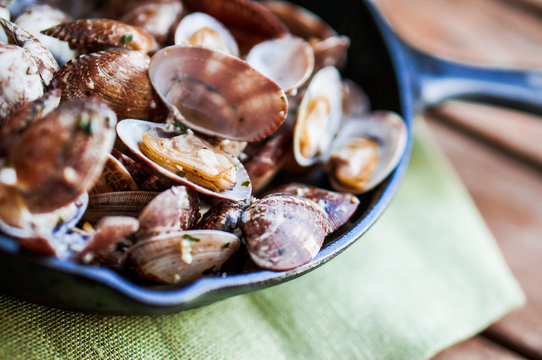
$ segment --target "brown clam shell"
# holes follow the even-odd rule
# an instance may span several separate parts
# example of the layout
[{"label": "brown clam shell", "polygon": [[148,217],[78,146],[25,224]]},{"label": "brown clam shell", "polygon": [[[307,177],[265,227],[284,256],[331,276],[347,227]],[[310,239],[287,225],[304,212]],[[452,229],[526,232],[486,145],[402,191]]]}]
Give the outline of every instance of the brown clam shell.
[{"label": "brown clam shell", "polygon": [[138,189],[137,185],[128,171],[121,162],[111,155],[108,155],[106,163],[100,176],[89,193],[90,194],[105,193],[123,191],[134,191]]},{"label": "brown clam shell", "polygon": [[203,216],[196,226],[199,229],[217,230],[229,232],[232,232],[238,228],[240,224],[241,216],[244,210],[250,205],[251,199],[241,201],[235,201],[221,200],[210,208]]},{"label": "brown clam shell", "polygon": [[293,35],[301,37],[308,40],[312,38],[325,39],[337,35],[334,29],[314,13],[300,6],[284,1],[273,1],[262,1],[261,4],[267,8],[285,24],[288,29]]},{"label": "brown clam shell", "polygon": [[138,5],[120,18],[120,21],[140,28],[152,35],[159,44],[165,44],[169,35],[182,13],[183,9],[182,3],[178,0],[162,0],[158,1],[146,1]]},{"label": "brown clam shell", "polygon": [[57,107],[60,101],[61,95],[61,90],[53,90],[46,93],[41,97],[33,101],[27,102],[16,110],[4,123],[0,129],[0,137],[2,140],[0,143],[0,156],[4,156],[9,153],[9,150],[13,144],[22,134],[27,127],[37,120],[46,115]]},{"label": "brown clam shell", "polygon": [[144,208],[139,217],[140,228],[136,236],[138,240],[146,239],[157,235],[186,230],[191,228],[196,222],[199,216],[199,199],[196,192],[184,186],[175,186],[163,192],[157,196]]},{"label": "brown clam shell", "polygon": [[236,39],[240,47],[242,53],[246,53],[254,45],[262,41],[282,36],[288,32],[286,28],[276,16],[270,11],[262,5],[252,1],[246,0],[230,0],[226,1],[218,0],[183,0],[183,2],[191,11],[200,11],[208,14],[220,21],[230,30]]},{"label": "brown clam shell", "polygon": [[262,145],[249,159],[244,165],[247,172],[252,183],[254,193],[258,192],[268,184],[280,170],[286,161],[291,151],[292,143],[292,137],[291,133],[285,132],[274,137]]},{"label": "brown clam shell", "polygon": [[233,234],[221,231],[207,230],[191,230],[160,235],[137,243],[129,249],[128,260],[129,266],[135,270],[140,276],[160,283],[175,284],[191,282],[201,277],[215,273],[225,261],[229,259],[239,248],[241,243],[240,239]]},{"label": "brown clam shell", "polygon": [[88,222],[91,224],[97,224],[104,216],[129,216],[137,218],[143,209],[153,198],[157,196],[157,192],[145,191],[130,191],[126,192],[103,193],[91,195],[90,194],[88,207],[81,221],[82,222]]},{"label": "brown clam shell", "polygon": [[61,40],[67,41],[72,49],[77,49],[88,52],[94,52],[107,49],[112,47],[123,48],[129,50],[136,50],[144,52],[150,52],[158,50],[158,45],[154,37],[143,30],[137,27],[113,20],[105,19],[80,19],[65,22],[48,29],[42,31],[43,34],[54,37]]},{"label": "brown clam shell", "polygon": [[350,46],[350,39],[345,36],[335,36],[319,41],[315,41],[311,43],[314,52],[315,60],[314,70],[315,74],[319,70],[327,66],[334,66],[341,70],[344,66],[347,59],[347,53]]},{"label": "brown clam shell", "polygon": [[26,50],[15,45],[5,44],[0,43],[0,123],[15,111],[17,108],[25,103],[36,99],[43,95],[43,87],[36,63],[30,53]]},{"label": "brown clam shell", "polygon": [[164,190],[170,186],[168,182],[158,177],[143,163],[135,161],[131,158],[117,150],[113,148],[111,155],[114,157],[124,166],[136,183],[138,188],[142,190],[159,192]]},{"label": "brown clam shell", "polygon": [[326,235],[332,231],[332,227],[324,210],[311,200],[290,194],[271,194],[253,203],[243,212],[241,227],[245,240],[248,252],[252,260],[259,266],[265,269],[281,271],[295,268],[309,262],[319,251]]},{"label": "brown clam shell", "polygon": [[42,44],[40,40],[22,28],[7,20],[0,18],[0,25],[4,30],[10,43],[21,47],[29,51],[33,58],[38,68],[38,71],[45,86],[49,85],[55,73],[59,68],[58,64],[48,49]]},{"label": "brown clam shell", "polygon": [[71,60],[59,69],[52,82],[52,87],[62,89],[62,100],[66,100],[86,96],[95,96],[111,107],[116,113],[118,118],[158,119],[163,118],[165,114],[163,106],[153,91],[148,75],[150,58],[141,52],[116,50],[100,52],[80,56]]},{"label": "brown clam shell", "polygon": [[279,187],[272,190],[272,192],[281,193],[290,193],[313,201],[325,211],[329,217],[330,223],[332,227],[332,231],[334,231],[344,224],[353,214],[359,204],[359,199],[352,194],[348,193],[340,193],[314,187],[299,183],[291,183]]},{"label": "brown clam shell", "polygon": [[64,103],[40,120],[32,124],[14,144],[11,159],[17,175],[17,185],[29,210],[36,213],[52,211],[73,201],[83,193],[90,189],[100,173],[114,142],[116,117],[112,110],[97,99],[87,98]]},{"label": "brown clam shell", "polygon": [[281,126],[286,117],[288,108],[286,96],[279,86],[255,70],[245,62],[233,56],[201,47],[177,45],[162,49],[153,56],[149,70],[150,79],[159,96],[178,119],[190,128],[207,135],[216,136],[239,141],[258,141],[268,136]]}]

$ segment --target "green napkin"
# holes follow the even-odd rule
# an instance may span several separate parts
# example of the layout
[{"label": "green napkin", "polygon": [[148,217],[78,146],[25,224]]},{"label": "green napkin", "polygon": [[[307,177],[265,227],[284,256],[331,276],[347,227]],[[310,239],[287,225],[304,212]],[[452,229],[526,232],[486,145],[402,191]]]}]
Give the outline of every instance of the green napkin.
[{"label": "green napkin", "polygon": [[391,206],[373,228],[347,251],[326,265],[296,280],[268,289],[239,296],[202,308],[171,315],[122,317],[71,313],[28,303],[4,296],[0,297],[0,359],[322,359],[422,359],[481,330],[524,301],[522,293],[503,260],[495,243],[462,185],[446,161],[431,142],[424,127],[419,125],[410,166],[402,187]]}]

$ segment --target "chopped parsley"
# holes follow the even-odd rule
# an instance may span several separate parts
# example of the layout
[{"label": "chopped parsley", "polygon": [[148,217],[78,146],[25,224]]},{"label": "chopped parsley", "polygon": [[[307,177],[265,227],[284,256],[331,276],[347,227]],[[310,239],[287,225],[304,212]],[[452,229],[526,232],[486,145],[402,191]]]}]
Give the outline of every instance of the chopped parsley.
[{"label": "chopped parsley", "polygon": [[77,117],[77,125],[78,129],[84,132],[89,135],[93,135],[95,130],[95,125],[93,119],[90,117],[85,113],[84,113]]},{"label": "chopped parsley", "polygon": [[184,234],[183,237],[183,239],[191,242],[198,242],[201,240],[199,239],[200,238],[194,237],[188,234]]},{"label": "chopped parsley", "polygon": [[188,130],[188,127],[182,123],[176,120],[174,122],[174,128],[184,133],[185,132]]},{"label": "chopped parsley", "polygon": [[246,180],[245,182],[244,180],[241,184],[241,186],[248,187],[250,185],[250,181]]},{"label": "chopped parsley", "polygon": [[186,173],[183,171],[177,171],[176,174],[182,178],[186,176]]},{"label": "chopped parsley", "polygon": [[283,255],[286,251],[285,249],[281,247],[280,249],[279,247],[279,255]]},{"label": "chopped parsley", "polygon": [[126,35],[123,35],[120,40],[120,41],[125,47],[126,43],[131,42],[133,40],[133,36],[130,34]]}]

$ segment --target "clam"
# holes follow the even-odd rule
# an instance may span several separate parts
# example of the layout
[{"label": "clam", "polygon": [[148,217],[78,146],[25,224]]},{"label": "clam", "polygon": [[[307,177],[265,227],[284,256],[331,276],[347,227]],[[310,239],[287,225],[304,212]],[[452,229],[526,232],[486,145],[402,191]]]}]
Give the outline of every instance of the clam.
[{"label": "clam", "polygon": [[231,0],[227,1],[217,0],[183,0],[183,2],[190,10],[195,11],[203,12],[217,19],[227,27],[232,33],[240,46],[242,54],[248,52],[252,46],[262,41],[282,36],[287,33],[286,27],[267,9],[260,4],[247,0]]},{"label": "clam", "polygon": [[252,260],[261,268],[279,271],[293,269],[310,261],[319,251],[326,235],[333,230],[325,211],[311,200],[290,194],[272,194],[252,203],[243,213],[241,226],[247,249]]},{"label": "clam", "polygon": [[334,189],[358,194],[371,190],[388,176],[398,163],[405,150],[407,139],[407,132],[404,122],[400,116],[392,112],[378,111],[365,118],[353,118],[346,122],[332,145],[333,149],[329,157],[326,167],[330,177],[330,182]]},{"label": "clam", "polygon": [[299,183],[291,183],[274,188],[271,192],[278,193],[290,193],[313,201],[327,213],[332,227],[331,231],[334,231],[343,225],[353,215],[359,204],[359,199],[352,194],[335,192]]},{"label": "clam", "polygon": [[275,136],[264,143],[255,151],[245,163],[244,165],[251,181],[254,193],[258,192],[266,186],[274,177],[278,173],[289,156],[292,145],[292,137],[290,133],[286,132]]},{"label": "clam", "polygon": [[126,256],[126,252],[117,250],[118,243],[138,230],[139,224],[138,220],[132,217],[114,216],[111,216],[102,218],[96,226],[96,230],[91,234],[83,249],[74,256],[74,260],[81,261],[85,263],[100,264],[104,264],[109,267],[116,268],[121,268],[124,262]]},{"label": "clam", "polygon": [[191,230],[159,235],[137,243],[129,249],[128,258],[130,265],[140,276],[160,283],[175,284],[191,282],[203,276],[210,275],[217,272],[221,265],[239,249],[241,242],[239,238],[233,234],[227,232],[212,230]]},{"label": "clam", "polygon": [[326,157],[332,140],[338,129],[342,115],[342,84],[339,72],[335,67],[325,67],[314,76],[304,94],[301,103],[299,107],[294,130],[294,153],[297,163],[302,166],[309,166]]},{"label": "clam", "polygon": [[4,30],[10,43],[22,47],[30,53],[36,64],[41,78],[45,86],[49,85],[52,79],[54,74],[59,68],[58,64],[48,49],[42,44],[40,40],[27,31],[8,21],[0,18],[0,25]]},{"label": "clam", "polygon": [[186,185],[202,193],[216,197],[233,200],[241,200],[250,197],[251,191],[251,185],[247,173],[238,159],[231,157],[188,130],[181,133],[174,129],[170,130],[167,124],[160,124],[131,119],[120,121],[117,127],[117,133],[122,142],[137,156],[159,173],[178,183]]},{"label": "clam", "polygon": [[140,228],[136,236],[140,241],[157,235],[187,230],[191,228],[196,222],[199,216],[199,200],[196,192],[184,186],[174,186],[158,195],[144,208],[139,216]]},{"label": "clam", "polygon": [[99,176],[114,141],[116,116],[106,105],[93,98],[86,98],[64,103],[38,121],[29,126],[13,145],[10,158],[16,173],[16,185],[30,211],[37,213],[51,211],[72,202],[82,194],[90,189]]},{"label": "clam", "polygon": [[125,191],[133,191],[138,189],[137,185],[131,175],[121,162],[111,155],[109,154],[108,156],[102,172],[100,176],[92,188],[88,193],[92,194]]},{"label": "clam", "polygon": [[346,64],[347,54],[350,44],[350,39],[345,36],[334,36],[323,40],[318,40],[311,42],[313,48],[315,59],[315,72],[327,66],[334,66],[340,69]]},{"label": "clam", "polygon": [[88,52],[94,52],[111,48],[121,48],[129,50],[138,50],[146,53],[154,51],[158,49],[158,45],[154,37],[141,29],[118,21],[106,19],[80,19],[65,22],[50,28],[42,31],[43,34],[54,37],[61,40],[67,41],[72,49],[76,49]]},{"label": "clam", "polygon": [[5,119],[19,107],[25,103],[36,99],[43,95],[43,87],[36,63],[28,51],[15,45],[5,44],[0,44],[0,123]]},{"label": "clam", "polygon": [[335,31],[324,21],[318,16],[312,12],[302,7],[286,1],[276,1],[263,1],[260,3],[268,9],[283,22],[292,34],[308,40],[313,38],[320,39],[325,39],[337,35]]},{"label": "clam", "polygon": [[221,231],[232,232],[239,227],[242,213],[251,203],[251,199],[240,201],[235,201],[221,200],[210,208],[201,218],[197,225],[197,229],[219,230]]},{"label": "clam", "polygon": [[164,190],[169,186],[168,182],[156,176],[149,167],[142,163],[134,160],[126,155],[115,149],[112,149],[111,155],[117,159],[125,168],[130,174],[136,183],[139,189],[147,191],[160,191]]},{"label": "clam", "polygon": [[[165,44],[172,29],[177,22],[182,13],[183,9],[182,3],[178,0],[167,0],[151,1],[149,0],[137,5],[132,9],[125,13],[119,20],[124,23],[138,27],[152,35],[159,44]],[[126,6],[125,1],[122,5]]]},{"label": "clam", "polygon": [[153,56],[149,70],[150,79],[158,94],[176,118],[190,128],[207,135],[242,141],[255,141],[263,139],[280,127],[287,115],[287,101],[284,93],[279,86],[238,58],[205,48],[190,46],[173,46],[161,50]]},{"label": "clam", "polygon": [[251,66],[273,80],[283,89],[285,93],[295,95],[298,88],[304,84],[313,72],[314,64],[314,53],[310,44],[301,38],[290,36],[286,36],[281,38],[264,41],[254,46],[247,55],[246,60]]},{"label": "clam", "polygon": [[48,5],[35,5],[28,8],[14,20],[16,25],[24,29],[39,39],[42,44],[48,49],[59,64],[62,65],[77,55],[76,51],[72,50],[67,42],[42,34],[41,31],[56,25],[62,22],[69,20],[69,16],[61,10]]},{"label": "clam", "polygon": [[234,56],[239,56],[239,51],[237,43],[231,34],[223,24],[211,16],[200,12],[195,12],[184,17],[179,24],[175,32],[174,41],[175,45],[199,45],[211,49],[224,52]]},{"label": "clam", "polygon": [[342,85],[342,106],[343,118],[361,117],[369,114],[371,105],[368,97],[362,88],[354,82],[348,79],[344,79]]},{"label": "clam", "polygon": [[33,101],[30,101],[24,104],[20,107],[9,117],[6,120],[0,129],[0,136],[2,140],[0,143],[0,156],[3,156],[9,153],[13,144],[22,134],[26,128],[36,121],[49,113],[57,107],[60,101],[61,94],[61,90],[53,90],[46,93],[41,97]]},{"label": "clam", "polygon": [[118,51],[104,51],[80,56],[69,61],[56,73],[51,86],[62,90],[62,100],[65,100],[87,96],[95,96],[111,107],[120,119],[125,118],[152,119],[163,119],[165,113],[160,101],[155,95],[148,77],[148,71],[150,59],[146,54],[140,52],[116,50]]},{"label": "clam", "polygon": [[[7,6],[7,4],[0,3],[0,18],[8,20],[10,20],[11,16],[10,12]],[[5,33],[1,28],[0,31],[0,43],[7,43],[8,41],[7,37]]]},{"label": "clam", "polygon": [[82,219],[82,222],[87,222],[91,224],[97,224],[104,216],[129,216],[134,218],[138,217],[143,209],[153,198],[157,196],[157,192],[147,191],[129,191],[125,192],[103,193],[90,195],[88,207]]}]

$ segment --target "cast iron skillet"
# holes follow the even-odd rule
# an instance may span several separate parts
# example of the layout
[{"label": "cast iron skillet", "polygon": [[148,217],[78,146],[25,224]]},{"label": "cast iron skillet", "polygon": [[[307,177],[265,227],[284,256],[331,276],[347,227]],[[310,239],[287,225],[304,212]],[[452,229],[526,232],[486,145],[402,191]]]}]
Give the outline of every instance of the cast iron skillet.
[{"label": "cast iron skillet", "polygon": [[109,270],[38,256],[21,251],[14,239],[0,235],[0,292],[38,303],[79,311],[118,314],[153,314],[175,312],[205,305],[228,297],[271,286],[293,279],[310,271],[330,260],[356,241],[378,218],[390,202],[406,169],[412,144],[412,131],[413,117],[423,107],[453,97],[477,99],[539,112],[542,108],[541,96],[542,76],[531,72],[483,69],[437,59],[413,49],[398,39],[370,2],[363,0],[313,1],[294,1],[320,15],[340,33],[349,36],[352,41],[347,67],[342,74],[361,85],[369,95],[373,109],[395,110],[404,117],[409,133],[407,149],[396,169],[385,182],[371,192],[360,197],[362,204],[351,220],[338,231],[329,236],[319,254],[309,263],[294,270],[282,272],[262,271],[225,277],[205,278],[183,288],[140,285]]}]

